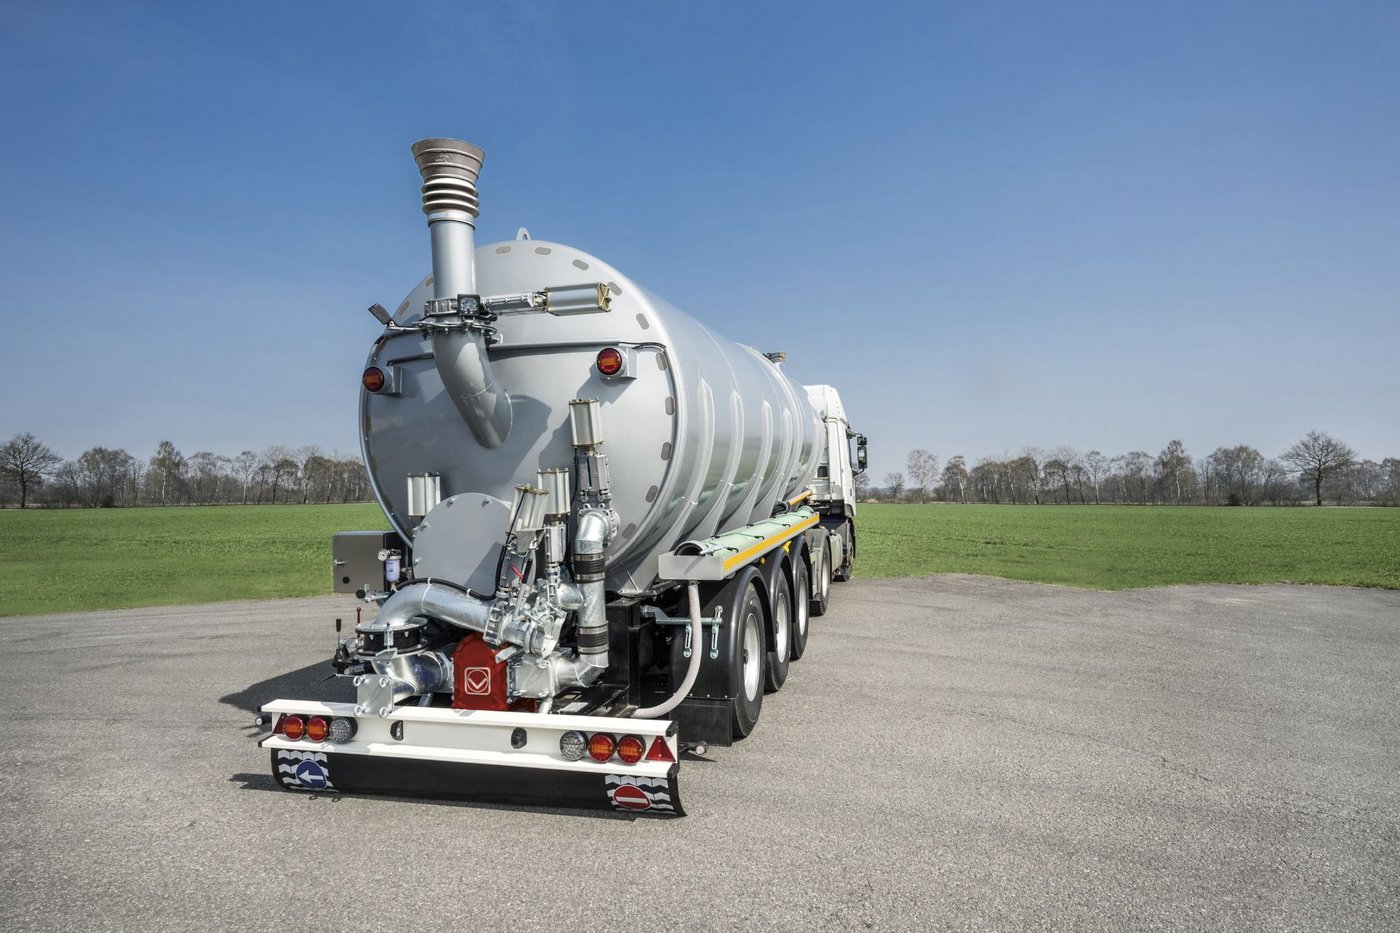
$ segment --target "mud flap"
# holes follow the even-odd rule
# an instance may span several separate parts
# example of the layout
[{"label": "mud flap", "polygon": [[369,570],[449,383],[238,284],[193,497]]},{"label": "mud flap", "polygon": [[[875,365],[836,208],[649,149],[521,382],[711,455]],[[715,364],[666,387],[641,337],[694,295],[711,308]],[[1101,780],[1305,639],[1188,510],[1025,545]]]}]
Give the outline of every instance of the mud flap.
[{"label": "mud flap", "polygon": [[635,815],[684,816],[678,787],[679,764],[672,764],[664,778],[618,773],[548,769],[349,754],[272,749],[271,772],[280,785],[291,790],[399,796],[556,808],[610,809]]}]

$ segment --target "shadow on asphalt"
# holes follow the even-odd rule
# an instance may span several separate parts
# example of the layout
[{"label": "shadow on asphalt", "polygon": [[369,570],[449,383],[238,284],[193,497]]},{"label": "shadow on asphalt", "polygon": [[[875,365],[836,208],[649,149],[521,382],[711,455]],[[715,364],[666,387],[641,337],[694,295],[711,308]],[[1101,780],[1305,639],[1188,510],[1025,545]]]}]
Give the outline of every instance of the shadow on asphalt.
[{"label": "shadow on asphalt", "polygon": [[240,691],[221,697],[220,702],[253,714],[265,703],[278,699],[308,699],[329,702],[354,702],[355,692],[351,679],[334,677],[329,659],[256,683]]}]

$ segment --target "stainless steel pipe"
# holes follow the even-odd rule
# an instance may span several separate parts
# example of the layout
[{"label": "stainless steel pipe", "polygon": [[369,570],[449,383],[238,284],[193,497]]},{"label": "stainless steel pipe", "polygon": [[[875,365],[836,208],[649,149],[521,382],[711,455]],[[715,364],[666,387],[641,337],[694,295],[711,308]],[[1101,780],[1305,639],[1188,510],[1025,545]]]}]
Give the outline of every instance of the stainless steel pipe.
[{"label": "stainless steel pipe", "polygon": [[[428,220],[432,247],[433,295],[438,299],[478,294],[475,263],[474,223],[479,211],[476,183],[485,153],[473,144],[449,138],[428,138],[410,147],[422,178],[422,208]],[[436,331],[432,340],[435,364],[449,396],[469,426],[476,440],[485,448],[500,448],[509,434],[513,420],[509,394],[497,383],[481,330],[467,321],[458,329]]]}]

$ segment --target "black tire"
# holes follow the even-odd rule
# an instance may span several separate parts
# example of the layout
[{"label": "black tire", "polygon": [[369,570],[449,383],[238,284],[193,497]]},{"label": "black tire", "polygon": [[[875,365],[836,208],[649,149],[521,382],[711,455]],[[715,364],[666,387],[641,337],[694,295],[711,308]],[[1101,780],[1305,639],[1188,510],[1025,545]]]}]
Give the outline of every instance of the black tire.
[{"label": "black tire", "polygon": [[792,639],[793,603],[791,587],[787,574],[780,571],[772,578],[769,603],[770,616],[772,623],[773,642],[767,653],[767,664],[765,678],[765,688],[767,692],[777,692],[788,677]]},{"label": "black tire", "polygon": [[842,560],[840,566],[834,569],[833,578],[834,582],[847,582],[851,577],[855,554],[855,547],[853,529],[850,523],[846,522],[841,527],[839,534],[842,544]]},{"label": "black tire", "polygon": [[832,577],[830,551],[829,545],[824,540],[815,564],[816,568],[812,585],[812,595],[810,603],[810,616],[819,617],[827,612]]},{"label": "black tire", "polygon": [[731,726],[733,739],[740,739],[749,735],[759,719],[764,695],[765,672],[767,657],[762,601],[756,584],[751,578],[745,585],[741,596],[737,603],[738,611],[730,624],[735,626],[735,646],[730,662],[730,683],[734,697],[732,705]]},{"label": "black tire", "polygon": [[811,595],[810,576],[805,555],[799,554],[794,564],[793,581],[793,622],[791,627],[792,637],[790,648],[790,661],[799,660],[805,652],[808,637],[811,608]]}]

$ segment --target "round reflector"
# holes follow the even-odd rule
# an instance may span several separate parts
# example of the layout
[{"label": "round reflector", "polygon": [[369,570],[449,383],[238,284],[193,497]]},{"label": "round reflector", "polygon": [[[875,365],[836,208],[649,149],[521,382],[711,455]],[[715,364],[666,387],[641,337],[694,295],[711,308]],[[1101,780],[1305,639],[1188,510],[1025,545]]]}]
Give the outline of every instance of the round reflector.
[{"label": "round reflector", "polygon": [[329,722],[323,717],[317,716],[313,716],[306,722],[306,736],[310,741],[317,742],[323,742],[327,739],[329,732]]},{"label": "round reflector", "polygon": [[301,716],[295,715],[287,715],[283,726],[283,733],[287,739],[295,741],[301,739],[305,733],[305,721]]},{"label": "round reflector", "polygon": [[354,720],[342,717],[335,717],[330,721],[329,740],[335,744],[341,744],[348,743],[354,736],[356,729]]},{"label": "round reflector", "polygon": [[560,753],[566,760],[577,761],[581,759],[587,750],[588,744],[583,733],[576,731],[569,731],[560,736]]},{"label": "round reflector", "polygon": [[642,759],[646,749],[645,743],[640,737],[632,735],[626,735],[617,740],[617,757],[627,764],[633,764]]},{"label": "round reflector", "polygon": [[384,372],[380,369],[376,367],[370,367],[365,369],[362,378],[362,384],[367,391],[376,393],[382,390],[386,383],[386,378]]},{"label": "round reflector", "polygon": [[588,744],[588,753],[595,761],[606,762],[614,755],[615,743],[612,735],[601,733],[592,735]]},{"label": "round reflector", "polygon": [[617,348],[609,347],[600,351],[597,355],[596,364],[600,373],[605,376],[615,376],[624,368],[624,356]]}]

